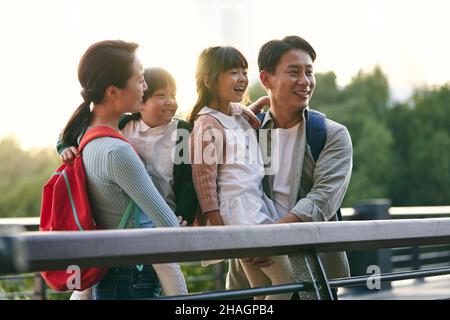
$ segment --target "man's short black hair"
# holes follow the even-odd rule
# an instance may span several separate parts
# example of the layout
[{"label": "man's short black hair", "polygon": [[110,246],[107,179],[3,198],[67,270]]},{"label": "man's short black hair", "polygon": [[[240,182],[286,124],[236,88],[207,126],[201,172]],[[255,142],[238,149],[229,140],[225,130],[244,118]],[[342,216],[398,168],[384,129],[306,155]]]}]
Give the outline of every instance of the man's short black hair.
[{"label": "man's short black hair", "polygon": [[276,67],[277,66],[282,55],[286,52],[292,49],[299,49],[304,51],[309,54],[313,62],[314,62],[316,58],[316,54],[314,49],[307,41],[302,38],[298,36],[288,36],[280,40],[272,40],[264,44],[260,49],[258,57],[258,65],[260,71],[264,70],[274,75]]}]

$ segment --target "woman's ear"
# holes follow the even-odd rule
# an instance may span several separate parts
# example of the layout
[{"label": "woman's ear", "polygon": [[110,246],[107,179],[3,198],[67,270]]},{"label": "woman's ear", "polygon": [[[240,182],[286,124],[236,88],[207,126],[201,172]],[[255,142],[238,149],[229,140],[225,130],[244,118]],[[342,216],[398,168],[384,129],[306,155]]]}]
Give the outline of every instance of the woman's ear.
[{"label": "woman's ear", "polygon": [[118,96],[119,92],[119,89],[115,86],[111,85],[107,87],[105,91],[105,98],[110,99],[114,99]]}]

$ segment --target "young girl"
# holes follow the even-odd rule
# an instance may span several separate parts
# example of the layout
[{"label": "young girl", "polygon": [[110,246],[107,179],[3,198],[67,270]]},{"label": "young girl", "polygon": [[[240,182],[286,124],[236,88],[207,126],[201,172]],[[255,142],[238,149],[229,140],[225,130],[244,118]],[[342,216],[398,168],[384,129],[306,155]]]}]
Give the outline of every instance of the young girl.
[{"label": "young girl", "polygon": [[[183,161],[183,149],[187,150],[188,137],[192,127],[189,123],[180,119],[173,118],[177,110],[176,93],[176,83],[171,74],[162,68],[151,68],[145,70],[144,77],[148,87],[143,96],[143,106],[140,112],[122,116],[119,122],[119,128],[123,134],[130,142],[141,157],[150,176],[157,190],[177,216],[181,216],[189,225],[193,222],[198,205],[196,194],[192,181],[191,167],[187,161]],[[177,295],[188,294],[184,278],[179,265],[175,263],[153,265],[163,288],[165,295]],[[77,151],[73,146],[64,150],[61,155],[62,159],[66,161],[72,159]],[[140,227],[154,227],[154,224],[143,211],[140,216]],[[76,294],[71,298],[89,299],[89,292],[85,291],[81,296]],[[59,151],[65,147],[62,143],[57,146]]]},{"label": "young girl", "polygon": [[[247,61],[239,51],[231,47],[212,47],[204,50],[199,56],[196,75],[198,99],[187,120],[194,126],[191,138],[190,151],[194,184],[198,196],[201,209],[211,225],[248,225],[272,223],[279,219],[272,202],[266,197],[262,189],[262,180],[264,176],[264,169],[258,144],[255,129],[259,127],[259,122],[254,115],[239,104],[248,85],[247,72]],[[239,259],[252,287],[290,283],[294,282],[292,270],[287,256],[271,257],[273,264],[262,268],[250,263],[251,259]],[[277,294],[256,298],[277,299],[290,299],[291,293],[286,294]]]}]

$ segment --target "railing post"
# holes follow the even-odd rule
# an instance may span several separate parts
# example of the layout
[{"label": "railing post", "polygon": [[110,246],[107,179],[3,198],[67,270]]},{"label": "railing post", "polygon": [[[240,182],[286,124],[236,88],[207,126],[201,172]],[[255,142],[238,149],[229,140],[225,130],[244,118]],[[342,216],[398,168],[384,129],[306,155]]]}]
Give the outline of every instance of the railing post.
[{"label": "railing post", "polygon": [[300,300],[332,300],[333,298],[323,267],[316,252],[311,251],[309,252],[302,252],[289,255],[289,257],[296,281],[299,282],[305,282],[310,283],[312,289],[305,291],[300,291],[298,294]]},{"label": "railing post", "polygon": [[45,282],[40,273],[35,273],[34,279],[33,282],[33,300],[46,300],[46,286]]},{"label": "railing post", "polygon": [[[392,249],[381,249],[379,250],[355,251],[347,252],[352,276],[368,275],[368,266],[379,266],[381,273],[388,273],[392,271]],[[354,207],[355,213],[352,218],[352,220],[386,220],[390,219],[389,210],[391,204],[389,199],[375,199],[371,200],[367,200],[359,203]],[[381,283],[381,289],[391,289],[391,284],[389,283]],[[351,290],[369,290],[365,287],[355,287]]]},{"label": "railing post", "polygon": [[[413,270],[419,270],[421,269],[420,256],[420,250],[418,246],[414,246],[412,247],[411,248],[411,265]],[[417,283],[421,283],[425,282],[425,278],[416,278],[415,281]]]},{"label": "railing post", "polygon": [[224,266],[225,262],[220,262],[222,263],[214,264],[213,266],[214,274],[215,286],[215,290],[217,291],[224,290],[225,288],[224,274],[225,270]]},{"label": "railing post", "polygon": [[23,267],[20,261],[17,261],[15,256],[18,249],[17,244],[14,240],[14,236],[24,231],[23,227],[13,225],[11,226],[0,226],[0,274],[12,273],[17,272]]}]

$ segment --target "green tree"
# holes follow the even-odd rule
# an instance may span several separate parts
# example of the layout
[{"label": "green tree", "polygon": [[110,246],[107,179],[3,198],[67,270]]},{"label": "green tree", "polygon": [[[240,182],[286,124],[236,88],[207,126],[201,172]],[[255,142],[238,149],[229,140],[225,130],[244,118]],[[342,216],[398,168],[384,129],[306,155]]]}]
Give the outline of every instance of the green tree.
[{"label": "green tree", "polygon": [[0,173],[1,177],[0,184],[0,217],[38,216],[40,211],[41,194],[42,188],[45,183],[49,178],[51,173],[59,164],[59,160],[55,153],[51,148],[30,150],[26,152],[21,149],[18,140],[11,136],[0,140]]},{"label": "green tree", "polygon": [[450,123],[450,94],[449,85],[445,85],[438,88],[424,88],[416,90],[412,98],[405,103],[395,105],[387,114],[387,120],[390,130],[393,134],[395,148],[396,162],[395,182],[391,186],[391,198],[394,205],[440,205],[447,204],[450,197],[450,167],[448,141],[450,134],[448,123]]},{"label": "green tree", "polygon": [[261,84],[259,80],[255,81],[249,85],[248,94],[250,101],[255,101],[259,98],[263,96],[267,95],[267,93]]},{"label": "green tree", "polygon": [[380,67],[376,66],[372,71],[367,73],[360,70],[356,76],[355,75],[349,85],[345,87],[343,94],[345,100],[357,97],[364,99],[369,107],[374,111],[375,115],[381,118],[388,107],[390,94],[389,93],[389,84],[387,78],[383,73]]},{"label": "green tree", "polygon": [[316,81],[316,88],[315,86],[313,97],[311,98],[310,105],[312,108],[316,108],[316,106],[322,107],[323,106],[336,104],[342,101],[342,90],[338,88],[336,80],[336,74],[331,71],[326,73],[318,73],[315,75]]}]

